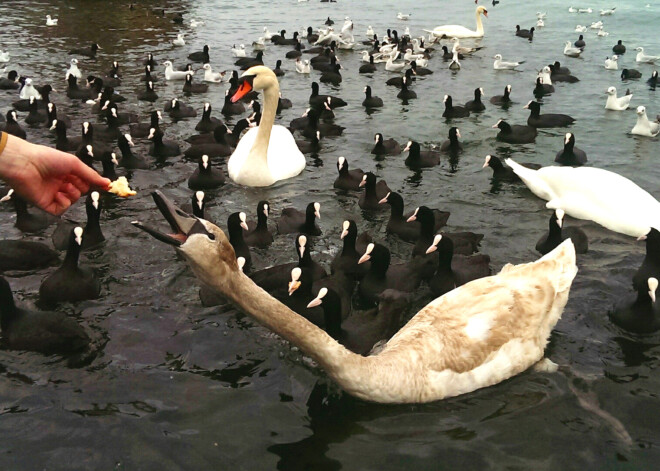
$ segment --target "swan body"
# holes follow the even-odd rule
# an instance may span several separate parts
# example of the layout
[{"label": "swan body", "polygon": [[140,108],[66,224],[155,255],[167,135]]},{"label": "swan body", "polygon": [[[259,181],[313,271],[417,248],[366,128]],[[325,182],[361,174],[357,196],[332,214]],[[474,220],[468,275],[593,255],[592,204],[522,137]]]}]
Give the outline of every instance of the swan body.
[{"label": "swan body", "polygon": [[618,55],[614,55],[610,58],[606,58],[604,67],[608,70],[618,70]]},{"label": "swan body", "polygon": [[643,63],[655,63],[656,60],[660,59],[660,56],[654,56],[645,54],[644,51],[643,47],[637,47],[636,49],[637,53],[636,58],[636,62]]},{"label": "swan body", "polygon": [[58,19],[55,19],[51,18],[51,15],[46,15],[46,25],[49,26],[56,26],[58,23]]},{"label": "swan body", "polygon": [[255,187],[269,186],[277,181],[290,178],[300,174],[305,167],[306,161],[304,155],[300,152],[290,131],[284,126],[274,125],[274,121],[279,98],[279,85],[275,74],[268,68],[264,66],[255,66],[247,70],[242,77],[242,82],[232,99],[234,103],[252,89],[263,91],[264,103],[262,115],[259,126],[252,128],[242,137],[227,164],[228,173],[231,179],[240,184]]},{"label": "swan body", "polygon": [[10,61],[10,57],[9,52],[2,51],[0,48],[0,63],[6,63]]},{"label": "swan body", "polygon": [[334,381],[348,393],[364,400],[381,403],[425,403],[470,392],[480,388],[496,384],[521,372],[541,360],[551,331],[559,319],[567,301],[571,285],[577,271],[573,244],[569,239],[547,255],[532,263],[505,266],[499,274],[470,282],[429,303],[404,326],[375,354],[364,357],[346,349],[323,330],[289,309],[260,288],[240,270],[235,254],[225,234],[211,223],[177,214],[178,209],[157,192],[154,198],[172,226],[179,231],[176,239],[136,223],[140,227],[161,240],[177,247],[201,282],[225,296],[260,323],[298,347],[317,362]]},{"label": "swan body", "polygon": [[599,22],[592,22],[590,26],[590,29],[601,29],[603,26],[603,22],[601,21],[597,21]]},{"label": "swan body", "polygon": [[632,94],[619,97],[617,97],[617,92],[615,87],[609,87],[607,91],[608,97],[606,103],[605,108],[609,110],[620,111],[628,109],[631,100],[633,95]]},{"label": "swan body", "polygon": [[613,231],[636,237],[647,234],[650,227],[660,227],[660,203],[647,192],[630,180],[613,172],[591,167],[564,167],[550,166],[535,170],[524,167],[511,159],[505,161],[536,196],[547,201],[546,207],[550,209],[561,209],[574,218],[593,221]]},{"label": "swan body", "polygon": [[514,70],[520,65],[526,61],[516,62],[507,62],[502,60],[502,57],[499,53],[494,56],[495,61],[493,66],[495,70]]},{"label": "swan body", "polygon": [[450,37],[455,37],[460,39],[467,38],[479,38],[484,36],[484,29],[480,15],[483,14],[486,18],[489,14],[484,6],[478,6],[475,11],[476,23],[476,30],[472,30],[460,25],[445,25],[434,28],[433,31],[427,31],[437,38]]},{"label": "swan body", "polygon": [[575,29],[575,32],[578,32],[583,33],[587,31],[587,27],[582,25],[577,25]]},{"label": "swan body", "polygon": [[[653,137],[657,136],[660,132],[660,123],[656,122],[650,122],[647,116],[645,106],[639,106],[636,111],[638,116],[636,124],[631,131],[632,134],[637,135],[649,137]],[[658,226],[652,226],[655,227],[660,227]]]},{"label": "swan body", "polygon": [[409,19],[411,15],[409,14],[404,14],[400,12],[398,12],[397,17],[397,19],[402,20],[409,20]]},{"label": "swan body", "polygon": [[609,32],[604,31],[602,28],[598,30],[597,35],[597,36],[601,37],[605,37],[609,35]]},{"label": "swan body", "polygon": [[543,28],[545,25],[544,20],[539,18],[537,21],[536,26],[536,28]]},{"label": "swan body", "polygon": [[603,16],[609,16],[614,14],[616,9],[616,7],[615,7],[611,9],[600,10],[600,15]]}]

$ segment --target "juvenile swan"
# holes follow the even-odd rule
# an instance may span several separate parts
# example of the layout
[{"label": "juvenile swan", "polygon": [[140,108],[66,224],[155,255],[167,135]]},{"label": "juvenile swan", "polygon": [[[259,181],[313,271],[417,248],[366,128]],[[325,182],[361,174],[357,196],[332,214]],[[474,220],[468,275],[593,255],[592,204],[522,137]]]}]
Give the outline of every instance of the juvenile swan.
[{"label": "juvenile swan", "polygon": [[207,221],[190,217],[177,208],[157,191],[153,196],[157,205],[170,224],[174,235],[166,235],[137,222],[133,223],[160,240],[175,246],[186,259],[201,282],[222,294],[262,324],[300,348],[309,355],[348,393],[365,400],[383,403],[419,403],[433,401],[465,393],[500,382],[527,369],[541,359],[551,331],[561,315],[567,301],[572,281],[577,271],[574,248],[569,239],[537,262],[518,265],[506,265],[499,274],[470,282],[429,303],[392,337],[377,354],[364,357],[348,350],[324,331],[289,309],[260,288],[240,270],[234,251],[223,231]]}]

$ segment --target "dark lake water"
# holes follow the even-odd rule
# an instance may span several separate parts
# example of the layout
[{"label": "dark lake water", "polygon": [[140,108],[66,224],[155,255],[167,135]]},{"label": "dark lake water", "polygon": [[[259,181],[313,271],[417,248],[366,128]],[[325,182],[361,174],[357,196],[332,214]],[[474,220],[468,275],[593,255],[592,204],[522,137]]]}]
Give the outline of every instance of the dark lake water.
[{"label": "dark lake water", "polygon": [[[632,295],[631,278],[644,256],[644,244],[584,221],[567,220],[582,227],[590,238],[590,251],[578,260],[579,270],[566,309],[551,338],[546,355],[561,367],[555,374],[527,372],[495,386],[428,405],[380,406],[346,397],[296,349],[233,308],[202,308],[194,276],[174,251],[132,228],[130,220],[163,223],[148,193],[158,188],[180,203],[190,199],[186,181],[197,164],[176,158],[127,175],[138,196],[125,200],[107,200],[101,223],[108,242],[80,259],[99,274],[104,288],[100,299],[60,307],[81,322],[94,338],[96,357],[86,366],[71,369],[63,358],[0,350],[0,468],[4,470],[352,469],[658,469],[660,382],[656,370],[660,360],[660,334],[636,338],[611,324],[606,313],[621,299]],[[488,11],[481,50],[454,74],[436,53],[428,65],[436,73],[415,83],[418,99],[404,105],[384,80],[394,76],[383,69],[371,76],[359,76],[359,54],[339,51],[344,80],[339,87],[321,87],[324,92],[343,96],[350,105],[336,112],[336,123],[347,127],[342,137],[323,139],[321,151],[300,176],[266,189],[245,188],[229,183],[211,195],[210,217],[222,227],[229,213],[242,209],[252,216],[259,199],[271,201],[273,222],[283,207],[321,202],[323,235],[315,241],[313,258],[328,263],[340,247],[341,222],[349,217],[389,246],[396,257],[407,258],[411,247],[384,233],[389,211],[362,214],[355,196],[333,191],[337,156],[346,156],[352,167],[373,170],[404,197],[408,209],[424,204],[451,212],[448,230],[484,232],[481,252],[491,255],[493,268],[537,259],[534,244],[547,227],[548,211],[523,185],[492,185],[490,171],[480,170],[486,153],[549,166],[562,146],[564,129],[542,130],[533,146],[496,143],[493,125],[501,118],[522,125],[529,114],[521,108],[531,99],[536,69],[558,59],[582,80],[575,84],[558,84],[556,93],[544,99],[544,112],[568,113],[578,120],[571,128],[591,165],[619,172],[659,198],[658,140],[630,136],[636,113],[604,111],[606,87],[633,91],[633,106],[646,105],[650,117],[660,113],[659,98],[644,84],[654,67],[634,64],[634,47],[642,44],[651,55],[660,53],[656,28],[660,6],[642,1],[618,2],[615,16],[603,18],[610,37],[598,38],[592,29],[585,33],[588,48],[579,60],[562,55],[564,40],[576,40],[575,25],[601,20],[597,14],[568,14],[568,2],[502,2]],[[183,66],[187,54],[209,43],[214,70],[232,69],[231,44],[251,44],[267,25],[271,32],[321,26],[328,15],[340,26],[347,15],[355,22],[355,37],[362,40],[368,24],[380,35],[389,27],[419,35],[422,29],[452,22],[474,28],[473,2],[375,1],[327,3],[280,0],[138,2],[132,11],[124,1],[0,2],[0,48],[12,54],[8,68],[64,91],[69,48],[98,41],[102,48],[96,60],[80,60],[82,74],[102,74],[118,59],[124,79],[118,91],[129,99],[120,109],[139,113],[144,121],[151,109],[161,109],[166,99],[181,95],[181,82],[165,83],[162,66],[157,69],[159,101],[154,106],[135,100],[146,52]],[[450,123],[459,126],[466,150],[459,159],[418,173],[405,168],[403,155],[376,162],[370,153],[376,131],[405,144],[411,137],[427,146],[445,141],[450,125],[442,118],[444,94],[452,94],[455,103],[465,103],[479,85],[486,90],[486,112]],[[282,94],[295,104],[277,119],[284,124],[303,113],[316,72],[302,77],[283,56],[290,48],[269,46],[264,58],[268,66],[283,58]],[[630,50],[618,63],[641,70],[645,79],[622,84],[618,74],[602,67],[617,39],[623,39]],[[39,283],[51,270],[9,274],[17,299],[28,304],[37,300]],[[257,268],[294,259],[290,237],[278,237],[270,250],[252,252]],[[219,117],[226,85],[211,85],[209,93],[183,99],[199,110],[208,100]],[[52,98],[78,125],[95,115],[61,93]],[[537,10],[547,11],[546,25],[530,43],[513,35],[515,24],[530,28]],[[165,137],[181,141],[193,133],[197,118],[175,124],[165,117]],[[360,105],[365,84],[386,102],[384,108],[368,116]],[[21,238],[7,205],[0,207],[0,236]],[[504,112],[487,102],[511,83],[516,104]],[[493,54],[527,62],[517,72],[493,71]],[[47,129],[28,129],[29,141],[55,145]],[[1,92],[0,112],[5,113],[17,96]],[[66,216],[84,220],[84,204],[76,204]],[[172,46],[178,32],[186,32],[186,47]],[[185,26],[174,25],[169,18],[184,11]],[[148,141],[139,139],[134,152],[146,155]],[[428,291],[419,291],[416,307],[431,300]],[[596,1],[576,7],[609,8],[611,3]],[[56,28],[45,27],[47,13],[60,20]],[[396,20],[397,11],[413,13],[409,22]],[[206,22],[195,30],[187,25],[192,18]],[[156,15],[155,7],[165,8],[166,18]]]}]

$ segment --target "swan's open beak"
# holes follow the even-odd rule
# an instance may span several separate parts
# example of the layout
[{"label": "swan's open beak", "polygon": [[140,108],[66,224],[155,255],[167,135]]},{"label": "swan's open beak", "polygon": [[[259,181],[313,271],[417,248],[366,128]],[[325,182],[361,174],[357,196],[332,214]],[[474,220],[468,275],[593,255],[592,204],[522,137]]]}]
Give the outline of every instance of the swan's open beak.
[{"label": "swan's open beak", "polygon": [[254,89],[252,84],[255,76],[253,75],[248,76],[244,76],[239,79],[239,86],[237,90],[231,98],[231,102],[235,103],[244,96],[248,93]]},{"label": "swan's open beak", "polygon": [[154,191],[152,196],[158,208],[169,224],[172,230],[170,234],[164,233],[144,225],[138,221],[134,221],[132,224],[148,233],[156,239],[173,246],[178,247],[184,244],[189,236],[196,233],[204,234],[213,240],[215,236],[207,231],[204,225],[199,219],[189,215],[176,206],[159,191]]}]

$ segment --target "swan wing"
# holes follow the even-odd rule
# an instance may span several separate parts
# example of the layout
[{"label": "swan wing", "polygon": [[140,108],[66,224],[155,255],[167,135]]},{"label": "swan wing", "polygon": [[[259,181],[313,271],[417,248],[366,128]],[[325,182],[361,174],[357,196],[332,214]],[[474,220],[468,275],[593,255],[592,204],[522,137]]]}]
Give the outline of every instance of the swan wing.
[{"label": "swan wing", "polygon": [[[433,301],[424,308],[390,340],[378,356],[401,355],[405,350],[410,357],[409,366],[412,373],[425,383],[419,392],[419,402],[439,399],[464,393],[497,383],[523,371],[541,359],[551,331],[559,319],[567,301],[572,282],[577,272],[574,247],[569,239],[536,262],[510,267],[499,274],[470,282]],[[414,371],[424,358],[424,372]]]}]

